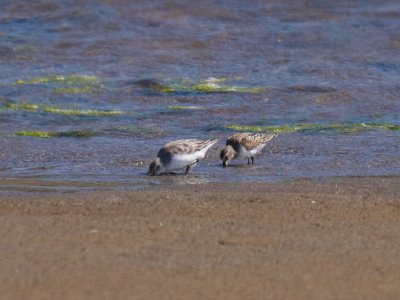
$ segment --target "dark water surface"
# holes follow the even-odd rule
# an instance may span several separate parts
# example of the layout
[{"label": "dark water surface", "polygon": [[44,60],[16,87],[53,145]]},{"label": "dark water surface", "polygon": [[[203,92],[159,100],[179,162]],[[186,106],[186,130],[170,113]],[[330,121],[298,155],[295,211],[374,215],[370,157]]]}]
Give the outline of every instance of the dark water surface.
[{"label": "dark water surface", "polygon": [[[53,1],[0,1],[0,188],[76,189],[107,188],[133,188],[159,184],[240,181],[276,181],[308,177],[400,175],[400,1],[218,1]],[[196,167],[190,177],[168,176],[153,178],[146,176],[147,166],[162,145],[171,140],[186,138],[203,138],[220,137],[220,143],[210,151],[209,157]],[[236,162],[231,168],[222,169],[218,157],[225,139],[234,129],[272,131],[280,133],[249,168],[245,160]]]}]

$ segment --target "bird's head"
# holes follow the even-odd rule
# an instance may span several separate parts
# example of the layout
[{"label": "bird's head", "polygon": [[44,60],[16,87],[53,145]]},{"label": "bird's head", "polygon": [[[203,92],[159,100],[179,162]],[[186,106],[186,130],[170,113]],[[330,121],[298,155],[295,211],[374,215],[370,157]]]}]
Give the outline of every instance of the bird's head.
[{"label": "bird's head", "polygon": [[228,166],[228,162],[234,158],[235,156],[235,151],[232,146],[228,145],[221,151],[220,156],[220,157],[223,163],[223,167],[227,167]]},{"label": "bird's head", "polygon": [[148,175],[153,176],[158,175],[160,173],[161,167],[161,163],[159,158],[156,158],[150,163],[149,168]]}]

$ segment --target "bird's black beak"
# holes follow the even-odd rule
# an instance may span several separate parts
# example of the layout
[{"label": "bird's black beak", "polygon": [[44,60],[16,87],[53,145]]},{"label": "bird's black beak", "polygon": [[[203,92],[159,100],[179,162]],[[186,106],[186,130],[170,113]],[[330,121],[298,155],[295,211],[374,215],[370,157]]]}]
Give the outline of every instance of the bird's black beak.
[{"label": "bird's black beak", "polygon": [[223,166],[224,168],[228,166],[227,162],[225,159],[223,162]]},{"label": "bird's black beak", "polygon": [[158,173],[156,172],[161,168],[158,166],[154,168],[151,168],[148,173],[149,176],[154,176]]}]

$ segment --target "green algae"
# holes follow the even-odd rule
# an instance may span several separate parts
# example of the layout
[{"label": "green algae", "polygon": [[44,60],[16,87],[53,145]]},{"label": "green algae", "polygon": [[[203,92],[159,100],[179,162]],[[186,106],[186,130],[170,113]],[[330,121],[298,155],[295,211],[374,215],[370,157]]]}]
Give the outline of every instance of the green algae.
[{"label": "green algae", "polygon": [[396,124],[378,123],[367,123],[369,124],[364,124],[365,127],[368,127],[376,129],[383,129],[396,131],[400,131],[400,124]]},{"label": "green algae", "polygon": [[223,85],[220,84],[229,80],[226,78],[215,78],[211,77],[197,84],[190,86],[189,89],[190,90],[197,92],[210,93],[214,92],[223,93],[231,92],[248,93],[260,93],[264,91],[265,89],[264,88],[254,87],[248,87],[230,86],[225,84]]},{"label": "green algae", "polygon": [[187,88],[188,90],[196,92],[209,93],[227,93],[231,92],[246,93],[261,93],[266,89],[255,87],[249,87],[227,86],[221,86],[217,84],[214,84],[205,83],[201,84],[195,85]]},{"label": "green algae", "polygon": [[186,106],[174,105],[170,105],[172,106],[168,106],[167,109],[174,110],[203,110],[204,108],[205,107],[197,106]]},{"label": "green algae", "polygon": [[39,105],[34,104],[30,103],[7,103],[5,106],[6,109],[16,110],[20,110],[35,111],[39,109]]},{"label": "green algae", "polygon": [[52,137],[52,133],[51,132],[39,131],[29,131],[21,130],[23,131],[19,131],[15,134],[18,136],[36,137],[43,138],[47,138]]},{"label": "green algae", "polygon": [[306,124],[282,125],[258,126],[242,125],[232,125],[224,126],[224,128],[242,132],[246,131],[255,132],[282,133],[303,132],[307,131],[310,132],[322,132],[333,131],[344,134],[350,134],[359,132],[363,130],[371,129],[392,130],[400,130],[400,125],[395,124],[379,123],[346,123],[328,124],[330,125],[322,124],[312,124],[304,123]]},{"label": "green algae", "polygon": [[163,132],[161,129],[155,128],[135,126],[120,126],[118,127],[101,128],[95,131],[87,130],[63,131],[53,131],[31,130],[21,130],[15,133],[16,136],[24,137],[43,138],[87,138],[95,136],[102,136],[125,137],[141,135],[149,136],[147,135],[159,136],[163,134]]},{"label": "green algae", "polygon": [[98,78],[94,76],[86,75],[48,75],[50,76],[36,77],[29,79],[20,79],[15,82],[16,85],[29,85],[40,84],[61,83],[67,85],[96,85],[101,83]]},{"label": "green algae", "polygon": [[23,110],[34,111],[38,110],[39,106],[35,104],[26,102],[17,102],[13,100],[8,98],[0,97],[0,102],[1,106],[0,109],[5,110]]},{"label": "green algae", "polygon": [[85,110],[69,109],[62,109],[54,107],[44,107],[44,112],[55,114],[66,115],[87,116],[113,116],[122,114],[124,112],[117,110],[93,110],[89,109]]},{"label": "green algae", "polygon": [[261,132],[282,133],[289,133],[298,131],[302,131],[306,129],[315,129],[320,126],[317,125],[309,124],[300,124],[296,125],[289,125],[261,126],[239,125],[232,125],[224,126],[224,128],[239,131]]},{"label": "green algae", "polygon": [[174,88],[175,87],[170,86],[165,86],[159,89],[159,91],[163,93],[173,93],[178,91]]},{"label": "green algae", "polygon": [[118,110],[107,110],[85,109],[66,109],[50,106],[42,105],[26,102],[17,103],[11,100],[7,100],[1,109],[6,110],[20,110],[31,111],[36,112],[36,111],[62,115],[90,116],[111,116],[120,115],[125,112]]},{"label": "green algae", "polygon": [[100,92],[103,90],[103,86],[102,86],[100,81],[97,77],[88,75],[48,75],[50,76],[36,77],[28,79],[21,79],[14,82],[15,85],[51,85],[55,86],[55,92],[59,94],[84,94]]},{"label": "green algae", "polygon": [[56,88],[55,91],[58,94],[86,94],[100,92],[102,88],[90,86],[84,86],[82,87],[64,87]]},{"label": "green algae", "polygon": [[44,138],[48,138],[67,137],[74,137],[79,138],[92,137],[96,135],[94,132],[90,131],[83,130],[73,131],[62,132],[42,131],[38,131],[23,130],[16,132],[17,137],[18,136],[29,137]]},{"label": "green algae", "polygon": [[193,92],[194,93],[227,93],[231,92],[244,93],[261,93],[265,91],[265,88],[255,87],[251,87],[231,86],[223,82],[229,81],[227,78],[214,78],[213,77],[203,80],[197,83],[192,83],[187,81],[180,84],[165,85],[154,81],[143,80],[139,83],[146,84],[146,88],[147,87],[160,92],[167,93]]},{"label": "green algae", "polygon": [[92,131],[84,130],[80,130],[76,131],[60,132],[54,132],[54,136],[57,137],[68,137],[85,138],[92,137],[96,135],[96,133]]},{"label": "green algae", "polygon": [[177,84],[171,84],[169,85],[160,83],[156,80],[152,79],[144,79],[136,81],[135,84],[147,89],[162,93],[227,93],[231,92],[244,93],[261,93],[265,91],[265,88],[255,87],[250,87],[232,86],[227,84],[228,78],[215,78],[211,77],[197,82],[186,80],[184,80]]}]

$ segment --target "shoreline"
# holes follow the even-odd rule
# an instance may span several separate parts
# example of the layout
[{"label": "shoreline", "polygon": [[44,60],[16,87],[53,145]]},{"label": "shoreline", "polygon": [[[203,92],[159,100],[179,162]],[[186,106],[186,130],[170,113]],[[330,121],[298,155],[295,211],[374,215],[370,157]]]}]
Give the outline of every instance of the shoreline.
[{"label": "shoreline", "polygon": [[0,249],[1,264],[0,287],[3,299],[105,299],[109,298],[130,299],[358,299],[396,298],[400,291],[400,222],[400,177],[337,178],[326,180],[302,180],[274,183],[215,183],[158,187],[129,191],[35,192],[8,191],[0,193],[0,209],[2,245]]},{"label": "shoreline", "polygon": [[352,176],[334,176],[317,178],[315,177],[304,177],[288,178],[266,181],[208,181],[203,178],[194,176],[185,177],[182,173],[177,175],[157,176],[150,179],[160,179],[158,183],[149,183],[145,184],[131,183],[125,182],[91,181],[67,180],[57,180],[26,178],[4,178],[0,177],[0,197],[6,196],[9,193],[25,193],[38,194],[43,193],[68,193],[105,192],[107,193],[114,192],[118,193],[123,192],[131,192],[149,190],[167,189],[177,187],[178,189],[186,185],[195,187],[207,185],[211,186],[215,185],[230,186],[248,184],[257,186],[266,185],[273,187],[281,185],[311,182],[317,183],[341,182],[359,180],[364,181],[383,180],[400,180],[400,175],[394,174],[372,176],[368,175]]}]

